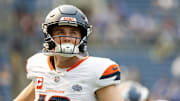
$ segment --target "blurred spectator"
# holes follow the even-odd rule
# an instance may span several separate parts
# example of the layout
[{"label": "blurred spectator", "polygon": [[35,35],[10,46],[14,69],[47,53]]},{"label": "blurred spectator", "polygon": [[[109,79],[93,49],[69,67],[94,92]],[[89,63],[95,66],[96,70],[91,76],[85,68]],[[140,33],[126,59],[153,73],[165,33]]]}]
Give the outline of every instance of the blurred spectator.
[{"label": "blurred spectator", "polygon": [[162,78],[156,82],[156,83],[152,89],[151,96],[151,97],[153,100],[158,99],[165,99],[169,101],[180,101],[180,95],[179,97],[180,91],[180,57],[178,57],[173,61],[172,65],[171,70],[173,77],[174,78],[169,79],[171,78]]},{"label": "blurred spectator", "polygon": [[146,87],[139,83],[134,81],[125,81],[121,83],[118,87],[118,88],[120,91],[120,93],[122,97],[124,100],[125,101],[148,101],[149,99],[149,91]]},{"label": "blurred spectator", "polygon": [[13,18],[14,24],[13,34],[13,39],[11,42],[11,49],[10,53],[11,63],[13,67],[13,81],[11,82],[15,82],[13,84],[13,92],[16,96],[17,91],[18,92],[28,83],[25,76],[25,66],[27,58],[28,57],[32,54],[36,53],[37,52],[41,49],[42,45],[41,47],[42,38],[39,38],[43,36],[44,35],[40,32],[41,26],[39,23],[39,21],[36,21],[36,14],[35,16],[36,10],[37,0],[14,0],[13,5],[14,9],[12,10],[14,11],[13,13],[15,17]]},{"label": "blurred spectator", "polygon": [[3,36],[1,36],[0,41],[0,46],[5,46],[2,48],[1,47],[0,54],[0,101],[10,101],[12,100],[11,91],[12,91],[11,88],[11,71],[9,57],[8,51],[6,46],[3,45],[8,45],[4,43],[6,41],[3,39],[1,39],[5,37]]},{"label": "blurred spectator", "polygon": [[105,5],[104,9],[107,9],[100,12],[96,13],[96,16],[95,14],[93,20],[94,24],[95,28],[96,26],[96,33],[98,33],[97,39],[99,39],[101,41],[106,42],[106,44],[115,45],[116,47],[119,43],[119,40],[122,39],[123,39],[125,32],[123,31],[126,31],[122,28],[123,26],[121,25],[120,18],[118,8],[118,4],[116,2],[113,2],[109,3],[105,3]]},{"label": "blurred spectator", "polygon": [[174,77],[178,79],[179,78],[180,80],[180,56],[176,56],[178,57],[173,61],[171,71]]},{"label": "blurred spectator", "polygon": [[[41,26],[37,23],[35,15],[36,9],[36,5],[37,1],[35,0],[14,0],[14,13],[15,17],[14,22],[14,38],[12,42],[12,48],[14,52],[12,53],[21,53],[18,55],[22,55],[21,54],[25,57],[27,57],[39,49],[41,45],[40,39],[41,35],[39,30],[40,30]],[[28,56],[25,55],[28,53]],[[37,34],[39,35],[36,35]],[[34,44],[35,43],[37,44]],[[29,47],[26,47],[27,46]]]},{"label": "blurred spectator", "polygon": [[180,95],[179,97],[180,93],[180,56],[179,56],[173,61],[172,65],[171,69],[172,68],[171,70],[172,74],[174,77],[173,82],[171,86],[173,88],[173,92],[171,96],[171,101],[180,101]]},{"label": "blurred spectator", "polygon": [[35,23],[34,14],[36,7],[36,0],[14,0],[14,9],[16,17],[17,22],[16,22],[18,26],[16,27],[18,28],[25,34],[32,34],[34,31],[34,25]]},{"label": "blurred spectator", "polygon": [[133,36],[134,39],[138,42],[148,42],[149,44],[149,41],[151,45],[152,43],[153,42],[155,37],[157,37],[157,28],[156,28],[157,26],[155,20],[156,19],[154,19],[150,16],[144,15],[140,13],[135,13],[131,15],[128,20],[128,28],[131,32],[132,33],[131,36]]},{"label": "blurred spectator", "polygon": [[163,20],[162,21],[162,28],[159,30],[161,31],[157,39],[157,41],[154,46],[152,52],[152,54],[151,54],[154,60],[155,59],[157,61],[161,61],[168,58],[169,57],[175,52],[176,45],[175,40],[177,37],[177,33],[176,29],[177,29],[175,21],[170,17],[168,17]]},{"label": "blurred spectator", "polygon": [[104,35],[105,33],[105,41],[106,41],[113,45],[117,46],[119,44],[119,40],[122,39],[123,39],[125,32],[124,34],[124,29],[123,31],[121,24],[120,26],[121,21],[120,23],[120,17],[118,13],[118,7],[117,9],[118,5],[117,6],[116,2],[112,2],[114,3],[110,3],[108,4],[107,2],[107,8],[106,13],[105,17],[106,15],[106,21],[107,25]]},{"label": "blurred spectator", "polygon": [[141,82],[141,78],[139,69],[137,68],[139,67],[133,66],[121,66],[122,76],[121,75],[121,80],[125,81],[123,80],[127,81],[128,80],[137,82]]},{"label": "blurred spectator", "polygon": [[168,97],[168,89],[170,88],[168,88],[170,81],[166,78],[162,78],[156,82],[151,91],[151,98],[153,101],[156,100],[160,99],[163,100],[161,99],[165,100],[169,100]]},{"label": "blurred spectator", "polygon": [[160,78],[162,79],[158,80],[152,89],[151,94],[151,98],[153,101],[156,100],[160,100],[160,99],[171,101],[180,101],[180,97],[179,96],[180,92],[180,88],[179,84],[180,86],[180,81],[178,81],[175,79]]},{"label": "blurred spectator", "polygon": [[162,9],[167,10],[175,8],[178,6],[178,1],[176,0],[156,0],[155,3],[156,1],[156,5]]}]

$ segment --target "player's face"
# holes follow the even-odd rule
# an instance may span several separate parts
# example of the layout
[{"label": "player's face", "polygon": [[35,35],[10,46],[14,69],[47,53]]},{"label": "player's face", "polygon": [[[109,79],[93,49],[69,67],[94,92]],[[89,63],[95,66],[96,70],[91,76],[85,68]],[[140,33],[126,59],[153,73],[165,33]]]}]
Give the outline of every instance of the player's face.
[{"label": "player's face", "polygon": [[71,43],[76,45],[79,44],[81,37],[80,28],[71,26],[56,26],[53,28],[52,35],[52,36],[54,40],[55,41],[59,44],[67,43]]}]

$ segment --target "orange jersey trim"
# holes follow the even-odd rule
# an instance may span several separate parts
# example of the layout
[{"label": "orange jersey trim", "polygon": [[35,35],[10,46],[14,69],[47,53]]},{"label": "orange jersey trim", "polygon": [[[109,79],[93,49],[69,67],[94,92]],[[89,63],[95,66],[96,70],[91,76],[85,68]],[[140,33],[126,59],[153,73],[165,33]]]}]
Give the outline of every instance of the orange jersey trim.
[{"label": "orange jersey trim", "polygon": [[73,69],[75,68],[83,62],[89,58],[89,56],[81,60],[70,68],[66,70],[68,72]]},{"label": "orange jersey trim", "polygon": [[47,89],[46,88],[45,92],[51,92],[60,93],[64,93],[64,91],[51,90]]},{"label": "orange jersey trim", "polygon": [[105,71],[102,76],[104,76],[112,74],[118,71],[120,72],[119,66],[117,64],[113,64],[109,66]]},{"label": "orange jersey trim", "polygon": [[50,58],[52,57],[48,56],[47,60],[49,67],[51,71],[54,69],[51,63]]}]

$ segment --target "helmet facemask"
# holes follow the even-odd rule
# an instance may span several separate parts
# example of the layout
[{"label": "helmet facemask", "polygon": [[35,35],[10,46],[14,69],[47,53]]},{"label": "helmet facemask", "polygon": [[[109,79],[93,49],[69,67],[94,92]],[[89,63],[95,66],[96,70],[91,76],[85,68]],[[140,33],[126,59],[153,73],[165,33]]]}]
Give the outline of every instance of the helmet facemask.
[{"label": "helmet facemask", "polygon": [[[82,37],[81,38],[70,36],[64,36],[60,35],[52,36],[51,34],[47,34],[47,35],[45,39],[43,52],[44,54],[49,56],[60,55],[66,57],[81,56],[79,55],[83,56],[87,56],[88,55],[87,50],[87,42],[88,36],[82,33],[85,33],[83,29],[81,28],[83,27],[79,27],[81,32],[80,32]],[[62,41],[63,39],[61,38],[68,38],[66,37],[70,38],[73,43],[63,43]],[[54,39],[54,38],[58,38],[59,40],[58,44]],[[52,33],[51,31],[50,33]]]},{"label": "helmet facemask", "polygon": [[[59,43],[58,43],[54,41],[56,46],[55,46],[54,50],[57,55],[58,52],[61,56],[68,57],[76,56],[76,55],[80,54],[79,47],[79,45],[81,38],[74,37],[70,36],[66,36],[56,35],[57,36],[53,36],[53,38],[59,38]],[[71,38],[71,40],[75,43],[62,43],[62,38]],[[79,40],[79,44],[78,42]]]}]

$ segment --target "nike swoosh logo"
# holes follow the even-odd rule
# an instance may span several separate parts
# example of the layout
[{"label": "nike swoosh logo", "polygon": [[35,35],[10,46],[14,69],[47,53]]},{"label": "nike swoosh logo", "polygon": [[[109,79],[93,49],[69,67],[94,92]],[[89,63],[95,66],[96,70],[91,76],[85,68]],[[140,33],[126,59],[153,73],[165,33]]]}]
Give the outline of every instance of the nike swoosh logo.
[{"label": "nike swoosh logo", "polygon": [[113,67],[113,70],[117,70],[119,68],[117,67]]}]

